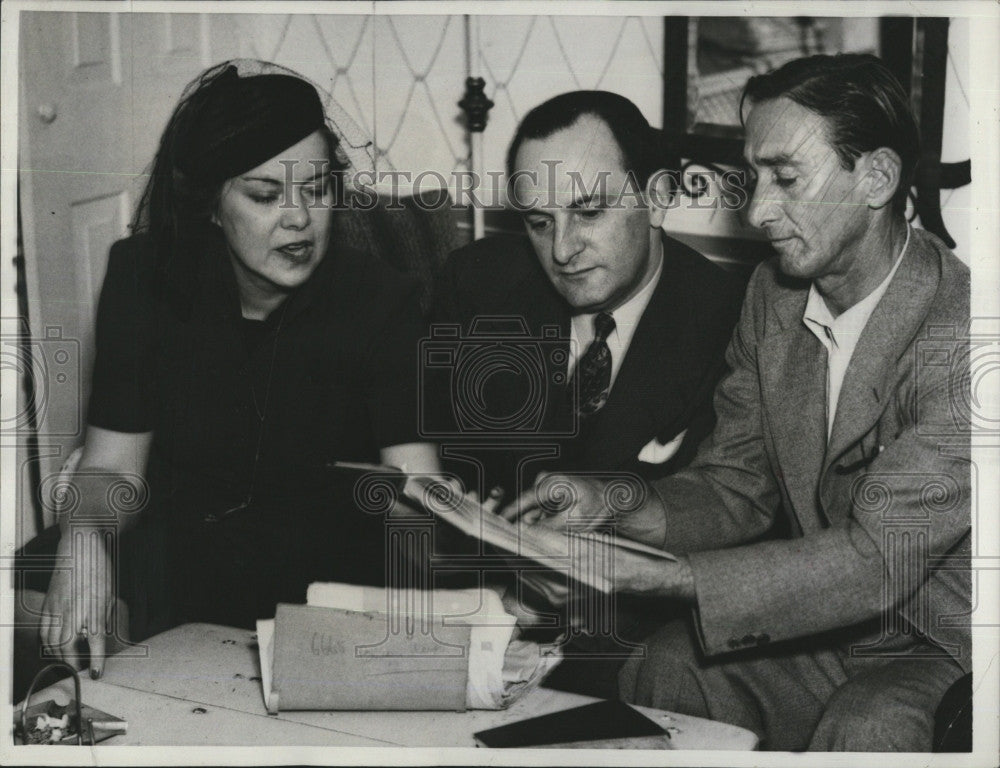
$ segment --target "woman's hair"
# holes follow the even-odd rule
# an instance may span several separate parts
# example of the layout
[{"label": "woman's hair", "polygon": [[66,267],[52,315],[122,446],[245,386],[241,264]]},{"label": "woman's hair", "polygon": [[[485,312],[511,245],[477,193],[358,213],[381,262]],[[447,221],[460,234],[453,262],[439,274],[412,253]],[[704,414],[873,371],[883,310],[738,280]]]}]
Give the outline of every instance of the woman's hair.
[{"label": "woman's hair", "polygon": [[326,139],[335,185],[347,163],[339,161],[338,138],[326,120],[323,104],[315,86],[295,73],[260,61],[260,70],[243,74],[235,62],[225,62],[207,69],[186,87],[165,128],[149,172],[149,178],[132,220],[132,232],[148,232],[159,255],[169,258],[185,229],[209,223],[217,207],[224,181],[252,169],[319,129]]},{"label": "woman's hair", "polygon": [[745,86],[740,105],[741,123],[744,118],[744,105],[785,97],[824,118],[828,126],[829,140],[846,170],[853,170],[856,159],[863,153],[887,146],[899,155],[902,165],[900,182],[893,200],[893,210],[900,214],[904,209],[920,151],[919,131],[905,91],[897,79],[881,60],[871,54],[838,54],[834,55],[817,55],[788,62],[775,71],[750,78]]}]

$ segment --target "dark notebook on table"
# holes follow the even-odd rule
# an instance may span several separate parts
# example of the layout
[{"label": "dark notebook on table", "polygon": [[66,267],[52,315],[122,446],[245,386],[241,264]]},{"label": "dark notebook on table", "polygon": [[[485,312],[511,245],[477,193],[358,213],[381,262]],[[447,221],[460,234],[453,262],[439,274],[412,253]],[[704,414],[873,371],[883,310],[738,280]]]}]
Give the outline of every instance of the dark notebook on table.
[{"label": "dark notebook on table", "polygon": [[596,703],[535,717],[473,734],[479,745],[494,748],[520,748],[579,742],[613,740],[668,735],[660,726],[628,705],[617,701],[602,701]]}]

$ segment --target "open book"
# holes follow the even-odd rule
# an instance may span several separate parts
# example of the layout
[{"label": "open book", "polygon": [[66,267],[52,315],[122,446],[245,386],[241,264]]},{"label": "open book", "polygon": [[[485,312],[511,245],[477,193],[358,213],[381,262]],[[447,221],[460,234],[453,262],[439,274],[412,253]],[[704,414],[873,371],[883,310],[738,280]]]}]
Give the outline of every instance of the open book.
[{"label": "open book", "polygon": [[550,569],[569,572],[574,579],[605,593],[613,592],[612,580],[615,554],[621,553],[663,561],[677,560],[670,553],[617,536],[611,531],[560,531],[544,525],[518,525],[484,509],[479,503],[457,493],[452,486],[433,476],[410,474],[393,467],[372,464],[337,462],[335,469],[356,474],[356,485],[375,481],[391,483],[401,501],[426,510],[466,534],[513,555],[527,558]]}]

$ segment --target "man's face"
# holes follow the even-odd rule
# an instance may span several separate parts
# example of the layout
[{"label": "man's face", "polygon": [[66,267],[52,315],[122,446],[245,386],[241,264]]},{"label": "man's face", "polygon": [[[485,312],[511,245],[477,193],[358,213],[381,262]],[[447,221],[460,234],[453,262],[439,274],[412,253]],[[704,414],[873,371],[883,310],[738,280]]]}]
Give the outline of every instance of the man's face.
[{"label": "man's face", "polygon": [[514,193],[519,204],[526,207],[524,215],[527,232],[542,266],[557,291],[577,310],[585,313],[616,308],[640,291],[657,267],[651,255],[651,225],[658,224],[654,206],[647,206],[644,193],[628,180],[617,143],[607,125],[597,117],[584,115],[570,126],[543,139],[528,139],[520,147],[516,155]]},{"label": "man's face", "polygon": [[864,265],[864,254],[859,246],[870,225],[870,211],[866,201],[865,164],[858,160],[853,171],[845,170],[828,139],[828,127],[825,119],[785,97],[754,103],[747,118],[744,155],[757,179],[749,210],[749,223],[762,229],[779,255],[781,271],[791,276],[809,279],[838,281]]}]

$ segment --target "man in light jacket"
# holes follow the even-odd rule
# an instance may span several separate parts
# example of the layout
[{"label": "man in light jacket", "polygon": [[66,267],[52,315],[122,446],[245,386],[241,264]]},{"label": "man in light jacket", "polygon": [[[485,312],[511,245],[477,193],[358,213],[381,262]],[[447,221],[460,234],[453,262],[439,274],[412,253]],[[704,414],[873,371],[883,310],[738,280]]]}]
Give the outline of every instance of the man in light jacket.
[{"label": "man in light jacket", "polygon": [[[617,532],[680,555],[668,564],[622,554],[615,562],[616,590],[690,602],[694,622],[675,621],[658,630],[618,676],[624,699],[750,727],[769,749],[929,751],[935,708],[948,687],[971,668],[969,547],[971,495],[968,420],[960,411],[968,384],[969,270],[934,236],[909,225],[904,216],[905,199],[919,152],[917,128],[902,87],[878,59],[865,54],[803,58],[749,81],[744,92],[745,158],[755,181],[748,218],[765,232],[778,255],[756,269],[727,356],[728,371],[715,392],[716,427],[689,468],[649,484],[645,505],[617,518]],[[528,493],[503,511],[506,518],[557,526],[576,513],[606,512],[601,482],[574,477],[573,505],[554,515]]]}]

